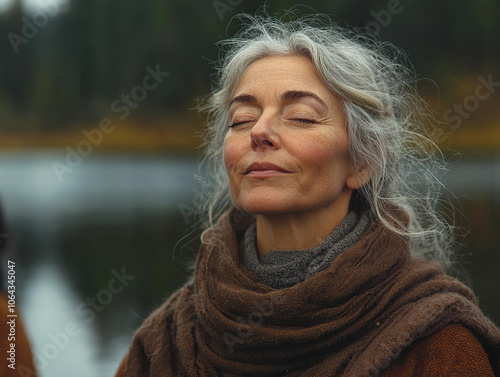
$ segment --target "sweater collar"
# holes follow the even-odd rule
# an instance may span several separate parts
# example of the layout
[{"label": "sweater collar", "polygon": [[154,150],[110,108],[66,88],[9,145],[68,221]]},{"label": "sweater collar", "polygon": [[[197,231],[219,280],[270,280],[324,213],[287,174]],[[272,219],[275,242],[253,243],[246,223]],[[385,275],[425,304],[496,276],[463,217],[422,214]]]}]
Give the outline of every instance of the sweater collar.
[{"label": "sweater collar", "polygon": [[240,244],[240,250],[241,258],[246,269],[256,276],[263,283],[277,289],[287,288],[302,282],[327,268],[339,254],[356,243],[370,224],[366,213],[358,217],[356,212],[350,211],[341,222],[322,243],[313,249],[303,250],[270,251],[259,257],[256,245],[256,224],[252,223],[248,228]]}]

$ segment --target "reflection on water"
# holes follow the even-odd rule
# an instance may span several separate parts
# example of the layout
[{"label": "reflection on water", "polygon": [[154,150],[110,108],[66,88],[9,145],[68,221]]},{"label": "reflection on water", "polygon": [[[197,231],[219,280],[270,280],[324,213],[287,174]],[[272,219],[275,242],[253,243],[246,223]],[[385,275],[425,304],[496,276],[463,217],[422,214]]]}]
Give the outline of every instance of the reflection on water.
[{"label": "reflection on water", "polygon": [[86,365],[85,375],[98,376],[97,365],[93,354],[96,342],[96,335],[91,326],[85,325],[81,321],[75,322],[73,310],[77,305],[77,295],[67,286],[68,277],[64,276],[59,266],[47,263],[38,265],[29,280],[29,288],[25,288],[21,304],[24,315],[24,319],[28,325],[28,330],[34,346],[34,356],[40,369],[43,370],[43,375],[74,375],[67,372],[73,370],[74,363]]},{"label": "reflection on water", "polygon": [[38,152],[34,153],[5,153],[0,155],[0,195],[9,227],[10,258],[16,260],[18,300],[34,350],[41,376],[111,376],[125,353],[134,331],[144,317],[186,278],[185,268],[196,248],[189,243],[193,236],[176,248],[176,244],[188,228],[177,206],[182,203],[188,205],[192,202],[196,165],[193,159],[181,160],[165,156],[137,156],[111,155],[89,156],[60,182],[52,169],[52,161],[64,161],[64,155]]},{"label": "reflection on water", "polygon": [[[190,227],[182,215],[179,205],[191,206],[194,194],[196,164],[193,159],[179,159],[162,155],[91,155],[70,173],[65,174],[61,183],[50,166],[54,160],[64,161],[64,155],[46,152],[16,153],[0,154],[0,194],[9,226],[10,258],[16,261],[18,299],[33,346],[41,377],[94,376],[111,376],[125,353],[133,333],[144,318],[186,279],[188,267],[198,246],[197,234],[191,234],[179,243]],[[480,304],[490,317],[500,322],[500,304],[497,299],[500,289],[500,279],[497,275],[498,256],[495,252],[500,242],[500,158],[464,161],[454,165],[447,179],[453,191],[459,196],[465,215],[473,226],[464,259]]]}]

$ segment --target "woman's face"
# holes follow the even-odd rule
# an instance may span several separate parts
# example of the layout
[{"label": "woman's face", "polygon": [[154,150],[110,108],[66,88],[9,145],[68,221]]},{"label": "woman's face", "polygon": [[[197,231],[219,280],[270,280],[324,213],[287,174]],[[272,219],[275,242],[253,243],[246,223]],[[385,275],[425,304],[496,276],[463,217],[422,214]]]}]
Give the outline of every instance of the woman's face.
[{"label": "woman's face", "polygon": [[271,215],[291,212],[310,211],[325,208],[347,212],[352,190],[360,186],[350,167],[348,152],[348,138],[345,122],[337,96],[322,83],[313,64],[308,58],[299,56],[275,56],[258,59],[246,69],[236,89],[230,105],[230,127],[225,137],[224,148],[224,159],[229,181],[231,196],[236,207],[250,213]]}]

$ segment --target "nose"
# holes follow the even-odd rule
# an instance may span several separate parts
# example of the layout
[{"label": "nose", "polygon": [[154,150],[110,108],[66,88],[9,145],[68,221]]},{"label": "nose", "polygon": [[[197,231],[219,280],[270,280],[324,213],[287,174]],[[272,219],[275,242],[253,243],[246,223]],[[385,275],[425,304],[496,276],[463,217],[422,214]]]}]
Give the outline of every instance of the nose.
[{"label": "nose", "polygon": [[271,149],[280,149],[280,138],[278,133],[277,128],[276,120],[271,117],[267,117],[261,116],[260,118],[253,126],[250,133],[251,144],[253,150],[264,149],[270,148]]}]

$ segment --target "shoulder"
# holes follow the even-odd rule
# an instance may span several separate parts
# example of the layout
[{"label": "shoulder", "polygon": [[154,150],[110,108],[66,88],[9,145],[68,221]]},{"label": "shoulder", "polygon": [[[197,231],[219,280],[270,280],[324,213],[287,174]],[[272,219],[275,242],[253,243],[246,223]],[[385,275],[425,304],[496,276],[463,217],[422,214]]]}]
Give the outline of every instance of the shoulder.
[{"label": "shoulder", "polygon": [[176,315],[179,311],[185,311],[191,309],[192,293],[192,287],[191,289],[187,283],[183,287],[172,293],[166,301],[150,313],[137,330],[134,336],[135,339],[140,338],[146,339],[150,336],[155,339],[158,331],[163,332],[169,328],[175,320],[174,319]]},{"label": "shoulder", "polygon": [[184,320],[193,315],[194,311],[192,307],[192,295],[193,291],[188,283],[181,288],[173,293],[164,303],[150,314],[144,321],[135,333],[129,348],[128,352],[123,359],[115,375],[119,377],[126,375],[142,375],[142,372],[150,369],[155,359],[160,358],[167,360],[172,356],[169,350],[173,348],[175,343],[176,323],[176,317],[180,317]]},{"label": "shoulder", "polygon": [[176,311],[181,309],[191,301],[192,287],[187,283],[180,288],[173,292],[162,304],[152,311],[144,321],[137,331],[154,328],[165,324],[165,322],[170,322]]},{"label": "shoulder", "polygon": [[452,324],[429,336],[416,341],[401,354],[385,371],[381,373],[380,377],[390,377],[431,376],[435,377],[446,376],[473,376],[494,377],[494,373],[486,353],[476,336],[467,328],[458,324]]}]

